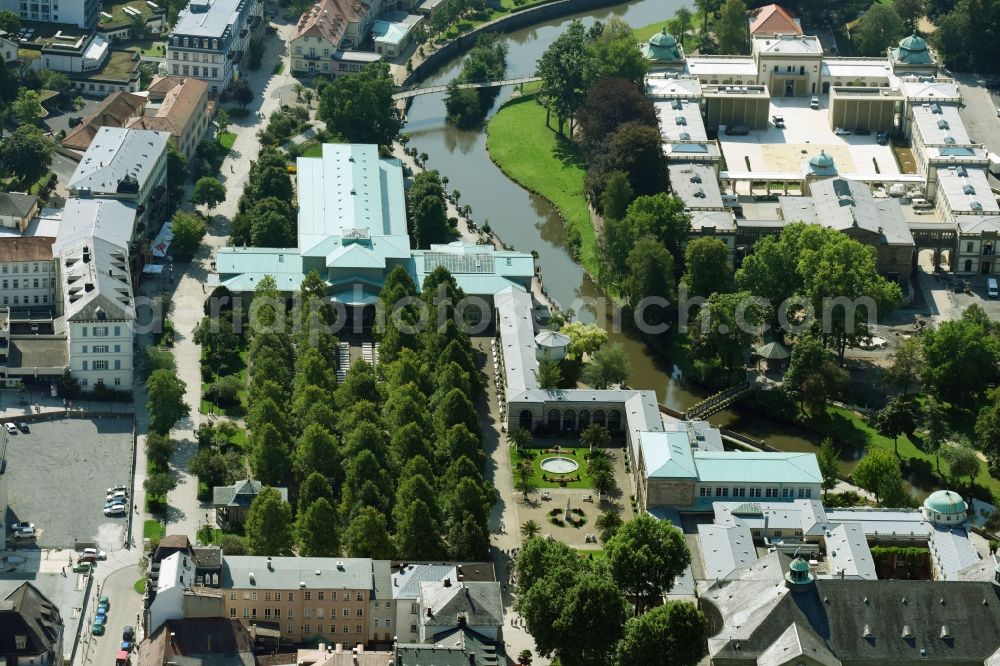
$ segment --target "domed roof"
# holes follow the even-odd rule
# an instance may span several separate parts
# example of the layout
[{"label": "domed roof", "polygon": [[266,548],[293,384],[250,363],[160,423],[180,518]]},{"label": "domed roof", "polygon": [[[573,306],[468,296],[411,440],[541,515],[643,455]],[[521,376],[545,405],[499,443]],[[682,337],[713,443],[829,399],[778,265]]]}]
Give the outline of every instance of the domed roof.
[{"label": "domed roof", "polygon": [[810,569],[808,562],[804,559],[800,557],[797,557],[791,561],[789,567],[792,571],[801,572],[808,572]]},{"label": "domed roof", "polygon": [[661,32],[654,35],[649,39],[649,43],[654,46],[666,48],[672,47],[676,45],[677,41],[672,35],[668,33],[665,26],[661,31]]},{"label": "domed roof", "polygon": [[965,513],[968,507],[967,503],[956,493],[949,490],[939,490],[931,494],[924,502],[924,507],[931,511],[944,515],[956,515]]},{"label": "domed roof", "polygon": [[823,150],[818,154],[813,156],[809,161],[810,165],[819,168],[829,168],[834,166],[834,159]]},{"label": "domed roof", "polygon": [[927,51],[927,46],[926,41],[915,33],[906,37],[899,42],[899,48],[903,50],[914,52]]}]

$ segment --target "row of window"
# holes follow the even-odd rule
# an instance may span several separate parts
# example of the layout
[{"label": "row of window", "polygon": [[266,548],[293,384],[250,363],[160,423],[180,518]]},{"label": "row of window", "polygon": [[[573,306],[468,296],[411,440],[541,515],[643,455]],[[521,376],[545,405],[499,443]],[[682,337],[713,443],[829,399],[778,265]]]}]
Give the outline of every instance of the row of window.
[{"label": "row of window", "polygon": [[716,487],[704,486],[699,489],[699,497],[709,497],[726,498],[731,496],[735,498],[741,498],[745,497],[758,498],[764,497],[774,499],[780,498],[785,499],[811,499],[811,488],[781,488],[779,494],[779,488],[773,487],[764,488],[756,487]]},{"label": "row of window", "polygon": [[[181,52],[180,55],[177,51],[173,51],[171,58],[173,60],[178,60],[189,61],[187,60],[197,61],[197,54],[190,54],[187,52]],[[210,55],[206,53],[201,53],[201,62],[206,63],[210,62],[215,63],[220,62],[220,55]]]},{"label": "row of window", "polygon": [[[0,273],[6,274],[9,272],[16,274],[20,272],[20,267],[23,262],[14,262],[11,264],[0,264]],[[41,269],[41,264],[36,262],[31,264],[31,271],[26,264],[24,267],[24,273],[30,273],[28,272],[38,273]],[[46,263],[51,271],[51,262],[46,262]],[[9,266],[12,266],[12,270],[8,270]]]},{"label": "row of window", "polygon": [[[119,386],[123,383],[120,377],[115,377],[113,380],[113,386]],[[86,378],[81,378],[79,381],[81,385],[85,387],[89,385],[89,380]],[[98,378],[95,382],[96,385],[103,385],[104,383],[103,378]]]},{"label": "row of window", "polygon": [[[262,615],[263,620],[272,620],[281,621],[281,609],[264,608]],[[246,619],[258,619],[258,608],[253,608],[243,607],[242,612],[242,617]],[[288,608],[286,616],[286,620],[294,620],[294,611]],[[229,612],[230,617],[237,617],[237,609],[234,607],[230,607]],[[391,626],[391,619],[385,619],[384,624],[387,629]],[[344,609],[344,617],[349,617],[348,609]],[[374,623],[375,628],[379,626],[379,620],[375,619]],[[304,619],[311,619],[308,612],[304,615]],[[357,615],[359,617],[363,617],[359,608]],[[357,625],[359,634],[362,630],[359,628],[363,625]],[[321,616],[316,619],[323,619]],[[346,633],[347,633],[346,626],[344,624]]]},{"label": "row of window", "polygon": [[[172,67],[172,71],[174,75],[195,76],[209,77],[209,67],[190,66],[186,65],[180,66],[175,63]],[[211,78],[219,78],[219,68],[215,67],[211,67]]]},{"label": "row of window", "polygon": [[[108,336],[109,330],[109,326],[99,326],[89,327],[85,326],[81,328],[82,334],[81,332],[82,337],[88,337],[88,331],[91,330],[93,337],[103,337]],[[121,336],[121,327],[117,325],[113,327],[114,335],[115,337]]]},{"label": "row of window", "polygon": [[174,46],[181,46],[191,48],[197,48],[218,50],[219,46],[219,40],[216,38],[201,38],[195,37],[194,38],[173,36],[172,41]]},{"label": "row of window", "polygon": [[[82,345],[82,353],[107,353],[111,350],[109,345],[94,345],[88,349],[88,345]],[[113,347],[114,353],[121,353],[121,345],[116,343]]]},{"label": "row of window", "polygon": [[[3,296],[3,305],[7,306],[12,304],[16,306],[22,304],[20,297],[16,295],[12,297]],[[47,294],[45,295],[34,295],[33,300],[33,304],[49,304],[49,298]],[[29,296],[24,296],[23,305],[30,305]]]},{"label": "row of window", "polygon": [[[303,615],[304,619],[311,619],[313,615],[311,607],[305,607],[303,610]],[[325,609],[319,606],[316,610],[316,619],[322,619],[325,617]],[[363,608],[355,608],[355,617],[364,617]],[[345,607],[342,611],[341,615],[346,618],[351,616],[350,613],[350,609]],[[332,618],[336,617],[336,609],[330,609],[330,617]]]},{"label": "row of window", "polygon": [[[29,288],[48,288],[48,278],[34,278],[32,281],[27,278],[21,280],[17,279],[9,280],[4,279],[2,282],[2,288],[5,290],[9,288],[17,289],[22,287],[26,289]],[[12,286],[8,285],[12,282]]]},{"label": "row of window", "polygon": [[[279,592],[264,592],[264,601],[281,601],[283,593]],[[242,593],[242,600],[258,600],[258,592],[245,590]],[[342,601],[351,601],[351,591],[344,591],[341,597]],[[317,600],[324,601],[326,591],[322,590],[316,590]],[[312,600],[312,590],[303,591],[303,596],[304,600]],[[364,601],[365,599],[363,592],[355,592],[355,601]],[[287,592],[285,597],[287,601],[294,601],[294,592]],[[337,591],[330,591],[330,600],[334,601],[338,600]],[[237,600],[237,591],[231,589],[230,594],[230,600]],[[386,600],[386,608],[390,608],[390,602]]]},{"label": "row of window", "polygon": [[[82,360],[82,371],[88,371],[88,364],[93,371],[109,370],[109,362],[106,360],[96,360],[92,362],[88,362],[87,360]],[[121,360],[117,359],[113,361],[113,369],[117,370],[121,370]]]}]

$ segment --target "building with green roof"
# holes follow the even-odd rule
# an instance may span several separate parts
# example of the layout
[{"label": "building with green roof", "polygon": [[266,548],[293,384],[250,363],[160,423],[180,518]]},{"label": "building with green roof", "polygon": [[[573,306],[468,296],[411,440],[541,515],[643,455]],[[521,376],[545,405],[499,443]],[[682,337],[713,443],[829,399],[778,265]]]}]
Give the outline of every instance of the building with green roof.
[{"label": "building with green roof", "polygon": [[708,437],[686,421],[683,427],[672,427],[664,432],[638,432],[636,475],[639,502],[643,507],[667,506],[692,510],[710,509],[715,501],[767,500],[778,501],[818,498],[821,493],[822,476],[814,453],[803,453],[727,451],[709,442],[721,441],[721,437]]},{"label": "building with green roof", "polygon": [[921,512],[926,520],[937,525],[955,526],[963,524],[967,521],[968,504],[959,494],[949,490],[939,490],[932,493],[925,499],[921,508]]},{"label": "building with green roof", "polygon": [[935,75],[937,68],[937,63],[925,40],[914,32],[914,33],[902,39],[897,46],[888,49],[888,58],[895,74],[901,76],[905,74],[926,74]]},{"label": "building with green roof", "polygon": [[508,287],[527,290],[534,273],[534,259],[530,253],[495,250],[493,246],[472,244],[458,241],[421,250],[412,250],[407,228],[403,170],[399,160],[379,157],[377,146],[356,144],[323,144],[321,156],[297,158],[298,240],[296,248],[227,247],[220,249],[216,262],[216,272],[209,284],[222,285],[234,292],[252,292],[266,274],[273,276],[280,291],[288,293],[296,291],[307,274],[315,270],[327,283],[332,300],[347,307],[348,320],[360,312],[364,321],[371,321],[379,292],[389,273],[396,267],[404,268],[419,288],[425,277],[439,267],[447,268],[467,295],[488,297]]},{"label": "building with green roof", "polygon": [[661,31],[653,35],[645,42],[639,45],[643,55],[648,60],[653,68],[661,66],[679,65],[684,66],[685,60],[683,47],[677,39],[667,32],[666,26]]}]

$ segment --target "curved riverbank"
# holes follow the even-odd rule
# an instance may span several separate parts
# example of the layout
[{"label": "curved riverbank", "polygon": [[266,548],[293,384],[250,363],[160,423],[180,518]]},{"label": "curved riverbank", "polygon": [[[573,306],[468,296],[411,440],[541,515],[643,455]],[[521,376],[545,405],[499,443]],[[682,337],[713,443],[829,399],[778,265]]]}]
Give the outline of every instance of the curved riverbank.
[{"label": "curved riverbank", "polygon": [[486,148],[491,161],[513,182],[526,190],[543,198],[554,206],[568,230],[569,243],[578,253],[578,259],[589,275],[594,276],[596,272],[596,236],[584,192],[586,172],[584,160],[577,145],[545,125],[546,110],[537,103],[534,93],[513,97],[505,102],[489,121],[486,128]]}]

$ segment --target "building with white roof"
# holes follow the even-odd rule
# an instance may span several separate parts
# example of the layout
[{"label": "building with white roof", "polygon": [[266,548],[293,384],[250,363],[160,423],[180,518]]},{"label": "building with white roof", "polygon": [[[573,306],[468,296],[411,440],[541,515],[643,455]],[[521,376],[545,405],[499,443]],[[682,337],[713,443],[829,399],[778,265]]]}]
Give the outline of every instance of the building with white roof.
[{"label": "building with white roof", "polygon": [[424,18],[421,16],[400,11],[394,11],[385,14],[379,19],[372,23],[371,30],[375,53],[393,58],[402,54],[413,41],[415,29]]},{"label": "building with white roof", "polygon": [[690,141],[703,142],[708,140],[707,133],[698,100],[677,98],[668,100],[654,100],[653,105],[658,118],[663,143],[669,143],[681,141]]},{"label": "building with white roof", "polygon": [[742,525],[732,525],[698,524],[699,548],[703,564],[704,580],[723,580],[736,575],[737,570],[758,560],[754,541],[749,529]]},{"label": "building with white roof", "polygon": [[147,239],[162,220],[166,208],[167,146],[171,137],[169,132],[108,127],[102,127],[97,133],[66,185],[71,197],[111,199],[136,203],[137,220],[132,231],[136,235],[125,242]]},{"label": "building with white roof", "polygon": [[186,8],[179,13],[167,42],[166,61],[170,74],[196,78],[206,81],[213,96],[222,92],[233,78],[240,72],[250,39],[256,37],[263,24],[263,10],[261,0],[190,0]]}]

